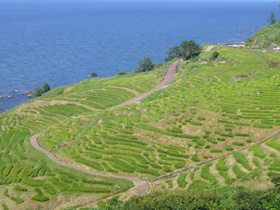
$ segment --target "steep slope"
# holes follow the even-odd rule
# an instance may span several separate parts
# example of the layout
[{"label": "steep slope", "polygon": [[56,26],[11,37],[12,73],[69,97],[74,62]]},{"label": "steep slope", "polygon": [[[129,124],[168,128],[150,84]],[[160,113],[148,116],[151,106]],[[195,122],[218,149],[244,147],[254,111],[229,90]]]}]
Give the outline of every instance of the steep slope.
[{"label": "steep slope", "polygon": [[[243,50],[216,48],[220,55],[216,61],[208,61],[213,51],[202,53],[199,59],[183,63],[171,86],[157,91],[139,103],[112,109],[111,108],[156,87],[162,79],[166,68],[169,64],[160,65],[153,71],[145,74],[121,76],[111,78],[86,80],[74,86],[52,90],[49,94],[0,115],[0,157],[0,195],[0,203],[5,204],[11,209],[34,208],[41,206],[46,209],[60,206],[69,207],[92,202],[98,199],[128,190],[133,185],[130,181],[107,177],[95,176],[55,164],[49,158],[32,147],[29,140],[32,135],[42,132],[38,140],[40,146],[52,153],[60,160],[66,163],[95,172],[133,177],[151,181],[155,178],[175,171],[182,175],[171,178],[166,182],[161,179],[151,183],[151,187],[156,184],[174,189],[185,188],[210,182],[215,182],[225,185],[242,185],[258,188],[266,188],[270,177],[280,172],[278,166],[280,154],[279,147],[280,115],[279,94],[280,80],[279,73],[280,55]],[[178,170],[194,166],[182,173]],[[255,185],[261,181],[264,185]]]},{"label": "steep slope", "polygon": [[[182,64],[181,68],[172,86],[157,92],[146,98],[144,103],[137,104],[96,113],[95,115],[85,115],[58,125],[48,130],[39,139],[40,144],[65,162],[75,163],[83,167],[114,174],[120,174],[138,177],[149,180],[158,176],[194,165],[203,161],[212,159],[255,144],[280,131],[279,82],[279,69],[271,66],[270,62],[279,62],[280,56],[245,50],[235,50],[219,48],[220,57],[216,62],[204,62],[212,52],[201,54],[202,61],[197,61]],[[242,161],[246,162],[242,169],[246,174],[257,168],[252,163],[248,163],[244,155],[236,153],[236,158],[232,158],[230,169],[236,172],[242,165]],[[224,184],[223,177],[216,169],[213,180],[219,179]],[[59,136],[62,132],[64,127],[68,136]],[[259,180],[267,178],[267,173],[263,173]],[[238,179],[226,183],[240,184]],[[207,164],[205,171],[214,166]],[[265,166],[262,171],[270,172]],[[275,154],[279,158],[277,150]],[[233,174],[231,178],[237,178]]]},{"label": "steep slope", "polygon": [[258,31],[249,39],[248,40],[246,44],[251,47],[262,48],[260,49],[265,49],[269,47],[271,43],[273,43],[279,46],[280,44],[280,22],[274,23],[276,24],[266,26],[262,28]]},{"label": "steep slope", "polygon": [[[168,64],[160,65],[152,72],[148,74],[129,75],[120,77],[86,80],[76,85],[70,87],[60,88],[51,91],[47,95],[31,101],[5,113],[0,116],[0,158],[0,203],[11,209],[21,209],[26,208],[37,209],[40,205],[44,209],[50,209],[73,206],[91,202],[97,199],[113,195],[113,194],[125,191],[133,186],[131,181],[109,177],[96,176],[56,164],[41,152],[35,150],[31,145],[29,140],[32,135],[43,131],[59,123],[64,123],[84,113],[90,114],[94,114],[97,110],[112,106],[134,97],[142,93],[151,88],[156,87],[164,75],[164,71]],[[96,97],[95,101],[91,103],[90,97]],[[65,129],[61,132],[61,136],[67,133]]]}]

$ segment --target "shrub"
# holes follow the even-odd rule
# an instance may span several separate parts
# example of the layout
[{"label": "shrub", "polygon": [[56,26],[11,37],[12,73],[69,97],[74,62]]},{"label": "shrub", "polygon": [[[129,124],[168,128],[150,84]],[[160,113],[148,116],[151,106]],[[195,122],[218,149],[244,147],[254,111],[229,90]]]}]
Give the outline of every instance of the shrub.
[{"label": "shrub", "polygon": [[120,76],[128,74],[128,73],[124,71],[121,71],[117,73],[117,75],[121,75]]},{"label": "shrub", "polygon": [[217,59],[219,55],[220,54],[216,51],[214,51],[211,56],[211,60],[213,61]]}]

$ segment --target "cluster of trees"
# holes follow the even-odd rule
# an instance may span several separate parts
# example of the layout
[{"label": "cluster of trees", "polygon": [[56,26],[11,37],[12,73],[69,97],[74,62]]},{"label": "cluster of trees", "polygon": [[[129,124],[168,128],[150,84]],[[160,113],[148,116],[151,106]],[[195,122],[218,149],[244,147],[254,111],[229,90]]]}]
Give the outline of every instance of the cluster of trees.
[{"label": "cluster of trees", "polygon": [[49,84],[48,83],[44,83],[43,87],[42,88],[42,89],[39,87],[35,89],[34,94],[36,96],[41,96],[42,94],[47,92],[51,90],[51,88]]},{"label": "cluster of trees", "polygon": [[[197,56],[201,53],[201,49],[200,47],[195,41],[191,40],[192,41],[184,41],[178,46],[170,47],[169,51],[166,53],[168,54],[168,58],[166,58],[166,62],[173,60],[174,58],[178,58],[180,57],[184,59],[185,60],[191,59]],[[144,60],[140,59],[138,65],[134,71],[135,72],[137,73],[150,71],[154,68],[154,64],[149,57],[144,57]],[[118,76],[119,75],[124,75],[124,72],[119,72]]]},{"label": "cluster of trees", "polygon": [[191,59],[197,56],[201,53],[201,49],[200,47],[195,41],[191,40],[192,41],[184,41],[178,46],[170,47],[169,51],[167,52],[168,56],[168,58],[166,58],[166,61],[170,61],[174,59],[174,58],[181,57],[185,60]]},{"label": "cluster of trees", "polygon": [[139,64],[138,65],[134,71],[137,73],[150,71],[154,68],[154,64],[153,63],[149,57],[144,57],[143,61],[142,59],[139,60]]},{"label": "cluster of trees", "polygon": [[246,210],[257,209],[261,210],[268,209],[280,209],[280,201],[279,197],[280,193],[280,176],[271,179],[275,186],[275,189],[261,190],[251,190],[244,187],[223,187],[213,183],[211,183],[203,187],[198,187],[183,191],[162,191],[154,192],[140,196],[133,197],[129,200],[125,202],[118,200],[118,197],[114,197],[107,202],[107,204],[101,202],[97,210],[128,210],[135,209],[139,210],[154,209],[168,210],[172,209],[176,210],[195,209],[211,210],[216,209],[225,209]]}]

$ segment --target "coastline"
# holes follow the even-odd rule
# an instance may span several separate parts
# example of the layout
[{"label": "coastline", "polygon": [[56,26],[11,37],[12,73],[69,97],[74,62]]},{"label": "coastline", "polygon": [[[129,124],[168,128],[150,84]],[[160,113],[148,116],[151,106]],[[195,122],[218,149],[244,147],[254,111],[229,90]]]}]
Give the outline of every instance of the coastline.
[{"label": "coastline", "polygon": [[12,97],[4,96],[0,98],[0,113],[4,113],[6,111],[16,107],[28,101],[33,99],[34,98],[29,98],[28,99],[27,94],[13,94]]}]

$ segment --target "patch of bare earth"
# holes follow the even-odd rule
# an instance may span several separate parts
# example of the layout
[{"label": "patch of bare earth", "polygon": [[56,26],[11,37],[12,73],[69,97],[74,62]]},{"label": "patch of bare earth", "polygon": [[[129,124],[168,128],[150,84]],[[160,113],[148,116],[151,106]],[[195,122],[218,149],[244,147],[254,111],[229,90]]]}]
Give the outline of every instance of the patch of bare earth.
[{"label": "patch of bare earth", "polygon": [[70,92],[73,88],[74,87],[71,87],[64,89],[63,94]]}]

